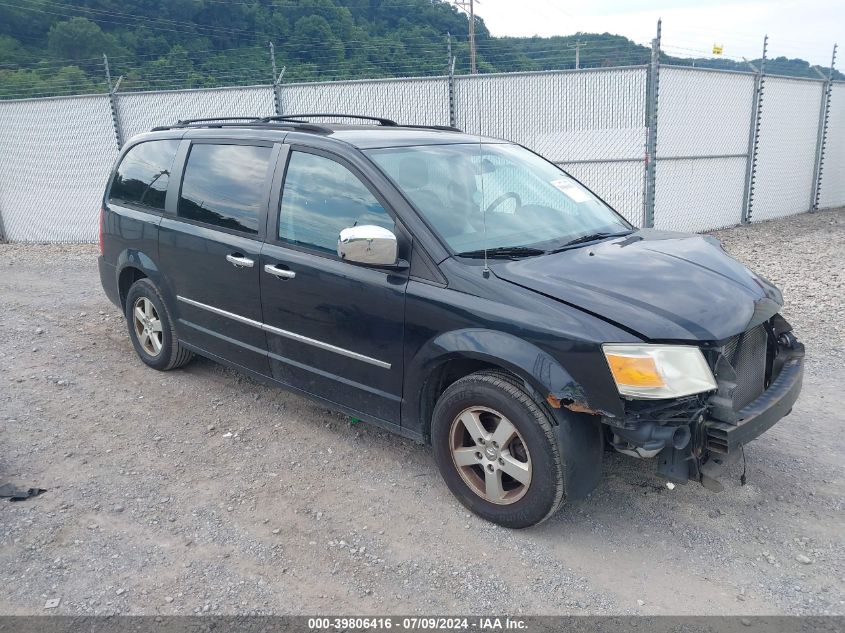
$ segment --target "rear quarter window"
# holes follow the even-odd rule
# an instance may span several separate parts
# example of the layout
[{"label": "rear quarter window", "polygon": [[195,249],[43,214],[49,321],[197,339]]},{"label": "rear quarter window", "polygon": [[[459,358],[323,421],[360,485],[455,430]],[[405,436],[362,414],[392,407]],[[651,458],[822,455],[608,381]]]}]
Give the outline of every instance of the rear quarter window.
[{"label": "rear quarter window", "polygon": [[180,141],[176,139],[143,142],[131,148],[123,158],[115,174],[109,193],[109,202],[131,206],[137,206],[155,210],[164,210],[171,169]]}]

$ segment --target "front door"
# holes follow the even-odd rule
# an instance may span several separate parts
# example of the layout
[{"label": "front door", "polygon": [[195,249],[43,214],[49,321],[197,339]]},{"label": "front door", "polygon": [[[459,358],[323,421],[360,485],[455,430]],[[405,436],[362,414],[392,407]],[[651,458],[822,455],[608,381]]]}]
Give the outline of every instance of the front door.
[{"label": "front door", "polygon": [[184,170],[175,218],[166,216],[160,225],[159,240],[160,265],[169,284],[171,304],[175,306],[180,337],[208,353],[263,374],[269,374],[261,312],[259,263],[273,166],[276,154],[271,145],[256,145],[193,141]]},{"label": "front door", "polygon": [[355,225],[376,224],[395,231],[394,222],[385,205],[358,172],[335,156],[314,150],[293,148],[289,153],[278,214],[271,212],[260,268],[264,320],[272,375],[282,382],[350,409],[399,425],[403,369],[402,361],[406,272],[365,267],[342,261],[335,252],[340,229]]}]

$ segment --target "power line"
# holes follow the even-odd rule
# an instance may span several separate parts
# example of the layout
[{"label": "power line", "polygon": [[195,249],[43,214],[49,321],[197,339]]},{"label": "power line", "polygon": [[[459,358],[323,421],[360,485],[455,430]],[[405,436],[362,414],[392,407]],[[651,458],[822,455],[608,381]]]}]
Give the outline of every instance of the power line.
[{"label": "power line", "polygon": [[[197,63],[202,67],[215,63],[230,65],[239,61],[263,61],[265,54],[264,46],[231,48],[179,52],[177,59],[183,55],[192,63]],[[522,62],[539,63],[551,61],[566,55],[565,49],[560,47],[541,48],[515,52],[507,51],[499,52],[499,45],[494,40],[477,44],[479,51],[489,54],[490,58],[497,64]],[[648,54],[647,50],[631,51],[629,45],[617,43],[591,43],[590,48],[594,57],[598,55],[618,57],[644,56]],[[173,54],[172,50],[166,53],[141,55],[136,58],[132,56],[111,56],[110,60],[116,68],[139,67],[145,61],[167,60]],[[22,70],[48,71],[66,65],[61,60],[52,60],[48,62],[39,62],[30,66],[16,65]],[[371,42],[367,47],[356,47],[356,52],[363,50],[374,52],[392,52],[395,48],[394,43],[378,42]],[[430,43],[415,48],[413,52],[430,54],[433,58],[442,54],[443,49],[441,43]],[[323,63],[327,60],[335,60],[334,56],[319,50],[312,50],[308,52],[312,63]],[[102,66],[102,60],[95,58],[89,63],[85,60],[66,60],[75,65],[99,70]],[[361,62],[358,58],[344,59],[344,63]]]},{"label": "power line", "polygon": [[[111,11],[78,7],[69,7],[45,0],[43,0],[43,4],[59,7],[64,10],[69,11],[73,9],[85,12],[94,12],[110,16],[116,16],[143,21],[143,27],[150,28],[148,21],[151,19],[160,22],[164,22],[174,25],[183,25],[188,29],[192,31],[206,29],[210,29],[231,34],[247,34],[255,37],[256,32],[246,31],[239,29],[226,29],[219,27],[182,22],[163,18],[149,18],[142,16]],[[380,50],[380,48],[395,44],[370,40],[340,40],[343,45],[357,45],[356,48],[360,50]],[[418,40],[430,45],[436,36],[412,36],[403,38],[403,44],[405,44],[410,40]],[[471,67],[475,70],[475,59],[478,46],[474,41],[474,36],[470,45],[471,63]],[[32,7],[19,6],[17,8],[64,17],[69,17],[64,15]],[[181,33],[186,31],[178,29],[173,29],[160,26],[153,26],[154,29]],[[137,26],[137,24],[102,20],[102,22],[126,26]],[[473,12],[472,3],[474,0],[461,0],[465,3],[470,1],[470,12]],[[316,43],[320,38],[305,38]],[[147,57],[161,57],[166,54],[161,55],[147,55]],[[0,2],[0,6],[13,6]],[[474,18],[470,22],[474,29]],[[576,59],[579,53],[576,49]],[[260,47],[252,47],[257,50]],[[241,3],[246,6],[248,3]],[[488,43],[482,42],[483,45]],[[452,6],[444,4],[444,6]],[[526,56],[530,57],[530,53]]]}]

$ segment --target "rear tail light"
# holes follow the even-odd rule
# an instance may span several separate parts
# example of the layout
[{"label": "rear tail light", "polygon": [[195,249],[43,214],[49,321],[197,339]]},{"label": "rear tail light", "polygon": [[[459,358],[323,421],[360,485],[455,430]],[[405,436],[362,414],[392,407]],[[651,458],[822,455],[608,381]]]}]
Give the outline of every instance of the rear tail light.
[{"label": "rear tail light", "polygon": [[99,230],[98,234],[99,250],[101,256],[104,255],[104,238],[105,210],[104,206],[101,206],[99,217]]}]

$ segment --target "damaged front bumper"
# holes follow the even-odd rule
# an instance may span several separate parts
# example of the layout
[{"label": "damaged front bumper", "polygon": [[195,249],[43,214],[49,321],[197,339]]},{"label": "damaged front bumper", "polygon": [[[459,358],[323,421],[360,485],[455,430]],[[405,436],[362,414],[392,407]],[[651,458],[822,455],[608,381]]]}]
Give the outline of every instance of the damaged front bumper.
[{"label": "damaged front bumper", "polygon": [[704,421],[705,439],[705,448],[712,453],[730,455],[739,450],[741,446],[756,438],[771,427],[790,412],[801,391],[804,367],[804,357],[796,357],[783,364],[779,374],[763,394],[739,412],[736,424],[732,424],[715,420]]},{"label": "damaged front bumper", "polygon": [[726,363],[726,355],[720,348],[713,351],[713,364],[719,389],[711,395],[688,398],[672,402],[645,404],[630,401],[625,420],[608,420],[611,444],[621,452],[639,457],[657,457],[657,473],[673,483],[686,484],[689,480],[698,481],[710,489],[720,490],[719,476],[742,455],[742,447],[766,431],[791,411],[801,392],[804,367],[804,346],[795,339],[788,324],[778,315],[767,324],[770,341],[767,352],[765,389],[755,399],[741,407],[731,407],[737,386],[736,373]]}]

